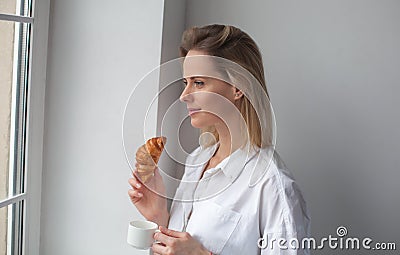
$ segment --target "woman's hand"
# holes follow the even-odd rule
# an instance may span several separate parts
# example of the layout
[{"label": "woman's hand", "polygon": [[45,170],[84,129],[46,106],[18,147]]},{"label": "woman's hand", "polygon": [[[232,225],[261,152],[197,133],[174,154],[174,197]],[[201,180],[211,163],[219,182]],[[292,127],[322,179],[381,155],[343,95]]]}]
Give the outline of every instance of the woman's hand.
[{"label": "woman's hand", "polygon": [[132,188],[128,192],[130,198],[132,202],[143,216],[148,220],[152,221],[156,223],[161,226],[167,226],[169,217],[169,214],[167,208],[167,202],[165,194],[165,186],[163,182],[162,178],[159,172],[158,168],[156,168],[153,177],[145,184],[142,183],[138,177],[136,168],[133,172],[133,177],[129,179],[129,183]]},{"label": "woman's hand", "polygon": [[162,226],[159,228],[161,232],[154,234],[154,239],[162,243],[154,243],[152,247],[154,254],[165,255],[203,255],[201,254],[208,255],[211,253],[204,248],[204,247],[187,232],[180,232],[172,230],[166,228]]}]

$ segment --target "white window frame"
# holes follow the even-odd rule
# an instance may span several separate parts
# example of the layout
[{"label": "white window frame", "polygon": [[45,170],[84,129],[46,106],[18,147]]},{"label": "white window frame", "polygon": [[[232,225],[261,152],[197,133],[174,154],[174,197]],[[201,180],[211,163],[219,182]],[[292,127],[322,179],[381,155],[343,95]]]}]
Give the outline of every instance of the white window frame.
[{"label": "white window frame", "polygon": [[26,203],[24,231],[25,235],[23,246],[23,255],[40,255],[40,223],[41,201],[41,193],[43,158],[44,117],[45,103],[46,72],[47,62],[48,40],[49,22],[50,0],[36,0],[33,6],[33,11],[34,23],[32,33],[32,41],[31,48],[32,52],[29,77],[30,83],[28,98],[27,145],[26,172],[27,173],[26,180]]},{"label": "white window frame", "polygon": [[0,19],[12,21],[30,23],[32,24],[30,49],[31,55],[29,62],[28,81],[29,81],[27,101],[26,140],[25,169],[25,192],[0,202],[1,207],[18,202],[18,201],[25,200],[23,233],[22,254],[27,255],[40,255],[40,224],[41,202],[41,192],[43,157],[44,117],[47,57],[49,22],[50,0],[33,0],[33,18],[6,14],[0,14]]}]

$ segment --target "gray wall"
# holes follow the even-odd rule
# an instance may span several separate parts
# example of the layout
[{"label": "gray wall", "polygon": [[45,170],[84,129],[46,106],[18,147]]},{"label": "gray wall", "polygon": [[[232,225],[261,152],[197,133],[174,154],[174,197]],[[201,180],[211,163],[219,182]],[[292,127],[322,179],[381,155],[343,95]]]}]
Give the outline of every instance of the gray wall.
[{"label": "gray wall", "polygon": [[[146,73],[159,65],[161,56],[163,1],[139,1],[123,0],[119,1],[71,0],[52,0],[51,5],[46,100],[44,150],[44,159],[41,220],[41,255],[100,254],[148,254],[134,249],[126,243],[127,228],[129,221],[141,217],[129,200],[127,193],[129,187],[127,181],[130,175],[130,170],[125,159],[122,143],[122,122],[125,105],[133,88]],[[148,104],[147,100],[156,94],[158,87],[156,82],[147,88],[147,92],[140,97],[135,98],[137,105],[137,120],[143,120],[142,113],[146,112]],[[136,148],[143,143],[143,131],[140,124],[134,131],[130,148]],[[156,133],[156,116],[147,119],[149,132]]]},{"label": "gray wall", "polygon": [[[179,101],[179,97],[182,91],[182,83],[179,81],[169,83],[181,75],[178,69],[172,67],[177,67],[175,60],[179,58],[178,49],[182,34],[185,28],[186,8],[186,0],[168,0],[164,2],[164,12],[162,38],[161,59],[161,63],[164,63],[160,71],[160,92],[158,102],[157,133],[167,137],[168,138],[165,150],[159,162],[159,168],[170,176],[180,178],[184,170],[184,165],[179,163],[183,161],[178,159],[176,155],[180,153],[179,149],[181,145],[185,148],[190,150],[194,146],[196,134],[193,128],[187,125],[183,126],[179,125],[187,112],[185,105]],[[167,193],[169,198],[173,197],[179,181],[171,181],[164,179],[166,182]],[[178,141],[179,135],[183,133],[185,139]]]},{"label": "gray wall", "polygon": [[[279,1],[190,0],[168,1],[134,1],[102,2],[90,0],[53,0],[51,10],[46,99],[41,235],[41,254],[146,254],[134,250],[126,244],[127,221],[141,217],[129,201],[127,195],[129,172],[122,147],[121,130],[124,107],[130,92],[143,76],[159,64],[177,56],[176,48],[185,25],[216,23],[227,23],[239,26],[255,38],[263,53],[269,89],[277,118],[278,130],[278,150],[297,179],[305,195],[312,217],[313,235],[317,237],[334,234],[337,226],[346,225],[351,236],[369,236],[380,241],[400,240],[400,231],[396,216],[400,213],[398,174],[399,160],[399,114],[396,110],[395,99],[400,92],[395,74],[400,61],[398,25],[400,21],[398,14],[400,4],[397,0]],[[175,87],[159,99],[157,115],[147,120],[150,134],[161,131],[160,119],[166,106],[178,98],[179,89]],[[141,113],[147,111],[148,101],[160,88],[154,83],[143,98],[138,98],[136,119],[142,119]],[[144,142],[141,127],[132,131],[131,151]],[[184,140],[184,147],[189,151],[197,140]],[[184,127],[181,137],[189,137],[193,130]],[[162,163],[168,168],[176,167],[165,157]],[[183,113],[178,111],[175,118],[180,119]]]},{"label": "gray wall", "polygon": [[277,148],[300,184],[308,204],[312,219],[312,230],[315,237],[335,235],[337,226],[343,225],[347,227],[350,236],[371,237],[378,241],[400,241],[400,226],[398,219],[400,212],[400,185],[398,185],[400,160],[400,113],[398,109],[400,90],[398,73],[400,65],[400,14],[400,0],[341,0],[331,1],[309,0],[258,1],[220,0],[189,0],[187,6],[187,26],[220,23],[236,25],[249,33],[260,46],[264,59],[268,86],[277,119]]}]

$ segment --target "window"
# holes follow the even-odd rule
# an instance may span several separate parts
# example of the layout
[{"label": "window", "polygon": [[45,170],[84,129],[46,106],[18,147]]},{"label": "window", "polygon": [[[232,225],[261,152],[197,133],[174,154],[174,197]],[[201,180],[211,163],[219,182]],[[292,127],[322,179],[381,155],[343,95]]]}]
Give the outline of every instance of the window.
[{"label": "window", "polygon": [[[0,255],[13,255],[32,254],[38,254],[39,239],[33,237],[32,232],[40,229],[40,225],[36,228],[28,227],[39,223],[41,172],[41,153],[31,153],[36,149],[42,150],[43,137],[44,80],[37,77],[45,77],[45,65],[47,41],[48,10],[49,0],[37,1],[34,14],[34,0],[1,0],[0,5]],[[45,14],[39,19],[34,21],[34,17],[39,11]],[[39,135],[39,143],[30,137]],[[39,209],[32,206],[35,202],[39,204]]]}]

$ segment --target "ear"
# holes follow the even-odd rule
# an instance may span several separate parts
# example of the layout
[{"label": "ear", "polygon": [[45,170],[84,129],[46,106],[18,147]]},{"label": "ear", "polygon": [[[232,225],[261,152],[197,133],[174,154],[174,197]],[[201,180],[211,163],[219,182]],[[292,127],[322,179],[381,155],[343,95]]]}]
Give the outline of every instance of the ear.
[{"label": "ear", "polygon": [[237,88],[235,88],[235,93],[234,91],[235,95],[234,93],[234,99],[237,100],[243,97],[243,92]]}]

